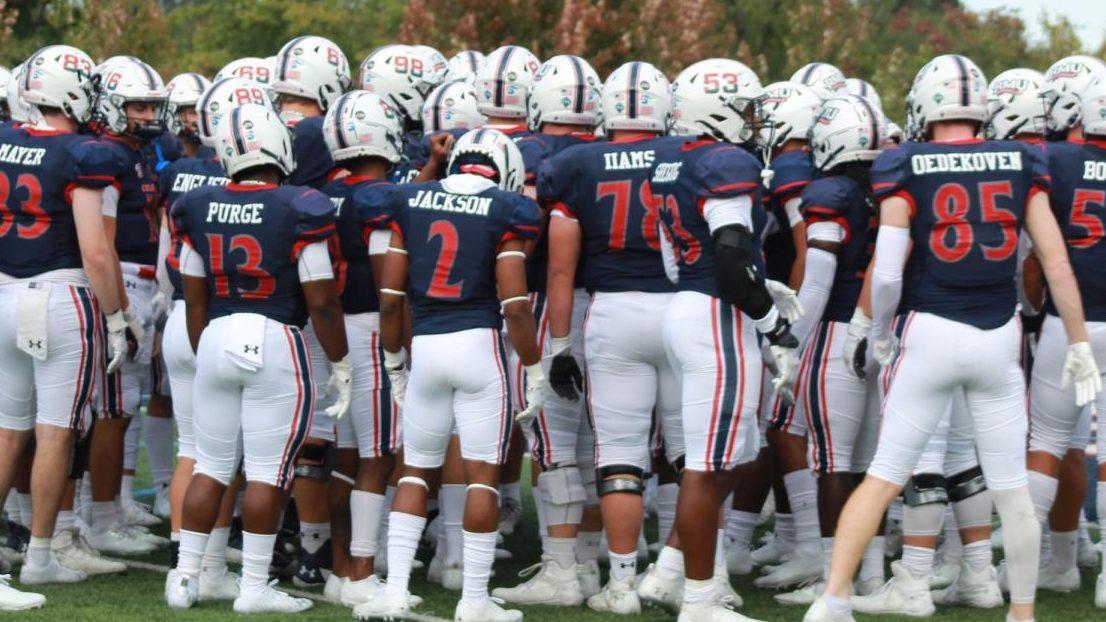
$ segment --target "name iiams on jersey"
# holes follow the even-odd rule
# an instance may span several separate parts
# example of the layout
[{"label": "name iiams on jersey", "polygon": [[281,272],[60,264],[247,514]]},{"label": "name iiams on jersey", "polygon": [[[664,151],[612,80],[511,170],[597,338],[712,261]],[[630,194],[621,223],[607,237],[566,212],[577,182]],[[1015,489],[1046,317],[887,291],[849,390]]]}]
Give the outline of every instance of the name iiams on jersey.
[{"label": "name iiams on jersey", "polygon": [[624,170],[647,169],[652,167],[655,157],[655,151],[651,149],[647,150],[629,151],[623,151],[604,153],[604,166],[605,170]]},{"label": "name iiams on jersey", "polygon": [[28,166],[36,166],[40,165],[46,153],[46,148],[26,147],[8,144],[2,144],[0,147],[0,162]]},{"label": "name iiams on jersey", "polygon": [[473,195],[458,195],[437,191],[420,190],[416,195],[408,200],[409,207],[415,208],[471,214],[482,216],[487,216],[492,204],[492,198]]},{"label": "name iiams on jersey", "polygon": [[179,173],[174,179],[171,192],[176,193],[183,193],[199,187],[210,185],[226,185],[230,182],[228,178],[220,176],[213,176],[185,173]]},{"label": "name iiams on jersey", "polygon": [[262,224],[262,213],[265,206],[263,203],[237,204],[214,202],[210,202],[206,221],[233,224]]},{"label": "name iiams on jersey", "polygon": [[911,164],[914,175],[921,175],[935,173],[960,172],[1011,171],[1022,171],[1022,153],[1015,151],[1010,152],[952,153],[942,154],[919,154],[911,156]]}]

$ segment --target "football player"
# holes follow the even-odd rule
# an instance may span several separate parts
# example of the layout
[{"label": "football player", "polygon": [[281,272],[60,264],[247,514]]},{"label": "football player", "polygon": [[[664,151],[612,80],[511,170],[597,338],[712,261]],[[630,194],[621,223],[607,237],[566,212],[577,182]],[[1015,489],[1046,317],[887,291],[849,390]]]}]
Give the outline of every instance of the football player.
[{"label": "football player", "polygon": [[204,186],[184,195],[172,207],[171,218],[182,243],[180,258],[188,337],[196,354],[194,405],[197,463],[185,500],[178,566],[167,575],[165,594],[170,608],[189,608],[196,602],[204,549],[219,512],[219,499],[238,468],[239,440],[247,484],[243,505],[243,577],[233,610],[240,613],[276,612],[291,613],[311,608],[311,600],[289,596],[269,585],[269,571],[279,518],[293,478],[293,465],[309,433],[317,381],[302,327],[309,317],[331,368],[328,389],[337,394],[328,416],[341,417],[349,406],[352,367],[326,239],[335,232],[333,205],[322,193],[300,186],[278,185],[293,172],[293,150],[290,133],[271,107],[247,103],[232,110],[217,131],[216,150],[233,182],[225,186]]},{"label": "football player", "polygon": [[[957,390],[963,390],[973,426],[983,474],[1003,524],[1011,597],[1010,620],[1032,620],[1039,543],[1023,456],[1027,429],[1024,379],[1018,363],[1020,340],[1015,312],[1018,233],[1023,225],[1032,237],[1069,338],[1063,384],[1073,384],[1078,404],[1089,403],[1102,386],[1084,325],[1079,291],[1046,195],[1050,183],[1040,148],[1019,142],[985,141],[975,138],[986,118],[986,79],[975,63],[957,54],[934,58],[919,71],[909,99],[914,125],[926,142],[908,143],[883,153],[872,167],[873,190],[880,205],[880,225],[872,274],[872,351],[881,366],[891,369],[877,453],[863,482],[854,490],[839,519],[825,594],[810,607],[804,620],[852,620],[848,596],[858,559],[881,520],[881,514],[902,489]],[[893,324],[903,326],[897,337]]]},{"label": "football player", "polygon": [[[415,551],[425,523],[428,482],[442,466],[452,427],[456,425],[468,483],[463,538],[464,586],[453,619],[460,622],[520,622],[522,612],[503,609],[487,595],[497,536],[499,475],[511,434],[511,403],[508,373],[500,328],[505,324],[510,342],[528,370],[527,407],[518,415],[525,420],[540,410],[545,387],[534,320],[526,296],[524,243],[538,235],[539,215],[533,200],[521,195],[524,174],[520,154],[509,137],[491,129],[476,129],[460,138],[451,153],[450,175],[441,181],[400,186],[382,203],[359,203],[370,226],[391,228],[392,233],[380,288],[381,332],[385,365],[403,410],[404,468],[389,521],[387,586],[377,597],[353,609],[360,619],[401,617],[413,606],[408,584]],[[402,346],[404,298],[410,293],[412,330],[410,375],[406,372]]]}]

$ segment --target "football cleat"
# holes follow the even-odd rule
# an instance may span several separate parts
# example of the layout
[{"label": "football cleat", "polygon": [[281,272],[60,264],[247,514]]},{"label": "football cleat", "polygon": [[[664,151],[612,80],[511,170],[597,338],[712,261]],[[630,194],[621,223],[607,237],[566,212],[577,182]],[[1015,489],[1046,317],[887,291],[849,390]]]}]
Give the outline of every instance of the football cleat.
[{"label": "football cleat", "polygon": [[804,585],[817,580],[821,577],[821,565],[820,560],[804,556],[796,555],[791,559],[773,568],[766,574],[753,580],[754,587],[769,589],[779,589],[794,586]]},{"label": "football cleat", "polygon": [[165,597],[168,607],[172,609],[190,609],[198,600],[199,582],[197,578],[190,578],[175,569],[171,569],[166,577],[165,590]]},{"label": "football cleat", "polygon": [[1048,565],[1041,569],[1038,575],[1037,585],[1038,589],[1064,593],[1076,591],[1080,589],[1081,583],[1081,577],[1077,566],[1073,566],[1065,570],[1061,570],[1055,569],[1052,565]]},{"label": "football cleat", "polygon": [[531,577],[525,582],[510,588],[500,587],[492,590],[492,596],[501,599],[506,602],[525,605],[579,606],[584,600],[575,566],[564,568],[547,557],[541,561],[519,572],[518,576],[522,578]]},{"label": "football cleat", "polygon": [[297,598],[275,588],[277,581],[273,580],[260,591],[240,594],[233,602],[233,610],[237,613],[294,613],[304,611],[311,608],[313,604],[311,600],[306,598]]},{"label": "football cleat", "polygon": [[303,588],[320,586],[325,584],[327,576],[329,576],[332,562],[332,548],[331,540],[327,539],[314,553],[309,553],[301,548],[299,552],[299,560],[293,581],[296,586]]},{"label": "football cleat", "polygon": [[41,594],[30,592],[23,592],[14,588],[9,585],[10,575],[0,575],[0,611],[20,611],[43,607],[47,598]]},{"label": "football cleat", "polygon": [[785,605],[812,605],[824,592],[825,586],[823,582],[819,582],[808,585],[789,592],[774,595],[773,597],[776,602]]},{"label": "football cleat", "polygon": [[730,582],[728,573],[725,566],[716,566],[714,570],[714,574],[712,578],[716,586],[717,593],[735,608],[739,608],[743,606],[743,599],[733,587]]},{"label": "football cleat", "polygon": [[1106,609],[1106,571],[1099,573],[1096,584],[1094,601],[1095,607],[1099,608]]},{"label": "football cleat", "polygon": [[598,562],[593,560],[582,564],[578,563],[576,567],[583,598],[587,599],[599,593],[601,589],[601,582]]},{"label": "football cleat", "polygon": [[635,588],[633,576],[622,580],[612,578],[600,592],[587,600],[587,606],[594,611],[624,615],[639,614],[641,610],[640,600]]},{"label": "football cleat", "polygon": [[462,562],[458,562],[454,564],[444,564],[442,568],[441,577],[441,584],[443,588],[455,591],[460,591],[463,585],[464,575]]},{"label": "football cleat", "polygon": [[517,526],[522,519],[523,515],[523,510],[519,501],[509,497],[504,497],[500,505],[499,520],[498,524],[500,534],[509,535],[513,534]]},{"label": "football cleat", "polygon": [[199,582],[198,600],[202,602],[206,601],[235,600],[240,594],[240,576],[223,568],[221,571],[214,571],[202,570],[199,576]]},{"label": "football cleat", "polygon": [[133,500],[125,500],[119,505],[120,513],[120,522],[125,525],[134,525],[146,527],[158,525],[162,524],[162,519],[155,515],[151,512],[149,506]]},{"label": "football cleat", "polygon": [[354,607],[378,597],[384,588],[384,584],[376,575],[372,575],[365,579],[355,581],[347,579],[342,579],[339,597],[340,604],[350,607]]},{"label": "football cleat", "polygon": [[732,546],[726,553],[727,570],[730,575],[746,575],[752,572],[754,564],[750,550],[746,547]]},{"label": "football cleat", "polygon": [[957,578],[960,568],[960,563],[947,561],[942,558],[936,562],[933,574],[929,577],[930,590],[937,590],[945,588],[952,584]]},{"label": "football cleat", "polygon": [[676,622],[758,622],[753,619],[743,615],[735,610],[735,605],[728,595],[717,592],[711,600],[704,602],[684,605],[681,610]]},{"label": "football cleat", "polygon": [[943,589],[932,591],[932,599],[934,603],[944,605],[963,605],[978,608],[990,608],[1001,607],[1004,603],[997,579],[997,574],[993,566],[989,566],[983,570],[978,572],[972,570],[966,563],[962,563],[956,578],[950,585]]},{"label": "football cleat", "polygon": [[362,620],[378,619],[383,620],[393,620],[402,618],[412,609],[411,596],[408,592],[401,592],[385,589],[376,597],[353,608],[353,613],[356,618]]},{"label": "football cleat", "polygon": [[340,577],[332,573],[327,579],[324,585],[323,591],[323,595],[326,600],[332,604],[341,604],[341,592],[349,578]]},{"label": "football cleat", "polygon": [[129,533],[118,529],[112,529],[97,533],[91,531],[87,537],[88,545],[93,549],[102,553],[125,555],[140,555],[152,552],[156,547],[148,542],[138,539]]},{"label": "football cleat", "polygon": [[884,582],[883,578],[872,577],[874,578],[862,579],[857,578],[854,582],[854,593],[857,595],[865,596],[873,593],[883,586]]},{"label": "football cleat", "polygon": [[57,532],[52,540],[51,548],[60,564],[68,568],[81,571],[89,575],[113,574],[122,572],[126,570],[126,565],[121,562],[105,559],[97,552],[90,547],[84,537],[75,529],[67,529]]},{"label": "football cleat", "polygon": [[754,565],[761,566],[778,564],[784,561],[784,552],[782,548],[780,540],[770,531],[764,543],[750,553],[750,558]]},{"label": "football cleat", "polygon": [[903,615],[913,617],[927,617],[933,615],[935,609],[928,585],[928,578],[916,579],[897,561],[890,564],[893,576],[878,591],[866,596],[852,596],[851,601],[854,610],[863,613]]},{"label": "football cleat", "polygon": [[662,577],[655,564],[650,564],[645,571],[638,577],[637,586],[637,594],[641,603],[660,608],[677,615],[680,611],[683,600],[684,586],[684,577],[680,576],[673,579]]},{"label": "football cleat", "polygon": [[171,511],[170,502],[170,492],[168,484],[161,486],[156,495],[153,507],[153,514],[164,520],[169,520]]},{"label": "football cleat", "polygon": [[855,622],[855,619],[850,612],[835,613],[831,611],[822,598],[819,598],[812,604],[803,617],[803,622]]},{"label": "football cleat", "polygon": [[522,611],[501,608],[498,599],[488,598],[478,603],[472,603],[461,598],[456,607],[454,617],[454,622],[521,622],[523,618]]},{"label": "football cleat", "polygon": [[123,525],[116,528],[141,542],[145,542],[157,548],[165,547],[170,544],[169,538],[163,537],[150,532],[148,528],[135,525]]},{"label": "football cleat", "polygon": [[51,556],[49,563],[41,567],[37,567],[26,563],[21,567],[20,578],[21,583],[27,585],[77,583],[87,580],[88,576],[85,572],[62,566],[55,557]]}]

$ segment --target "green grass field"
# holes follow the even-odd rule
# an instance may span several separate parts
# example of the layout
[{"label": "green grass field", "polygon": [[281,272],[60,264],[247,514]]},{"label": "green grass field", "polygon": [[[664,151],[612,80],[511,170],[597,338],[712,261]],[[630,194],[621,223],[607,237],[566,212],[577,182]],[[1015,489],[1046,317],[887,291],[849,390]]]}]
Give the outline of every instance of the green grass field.
[{"label": "green grass field", "polygon": [[[174,612],[166,608],[163,598],[164,573],[156,570],[132,568],[124,574],[93,579],[85,583],[69,586],[53,586],[37,590],[48,596],[47,606],[41,610],[0,615],[0,619],[36,621],[97,622],[153,622],[162,620],[206,622],[241,618],[232,612],[230,603],[204,603],[187,612]],[[1106,612],[1092,607],[1095,575],[1087,571],[1083,576],[1083,589],[1078,593],[1062,595],[1045,592],[1039,597],[1038,622],[1073,622],[1085,620],[1106,620]],[[507,539],[507,547],[514,552],[514,560],[497,563],[493,586],[517,584],[516,573],[538,558],[538,542],[533,506],[526,495],[527,519],[519,531]],[[741,613],[760,620],[799,621],[804,608],[784,607],[774,602],[771,592],[753,589],[750,577],[735,578],[734,584],[746,602]],[[411,590],[424,597],[426,601],[415,613],[450,620],[459,594],[425,582],[425,571],[416,571]],[[540,607],[523,608],[528,622],[596,622],[613,617],[592,612],[584,607],[571,609]],[[350,610],[317,601],[313,610],[294,616],[263,616],[263,619],[292,619],[305,622],[312,621],[353,619]],[[1004,615],[998,610],[983,611],[964,608],[941,607],[935,619],[967,622],[1004,620]],[[653,622],[675,619],[661,610],[647,609],[637,619]],[[168,551],[132,560],[150,565],[167,566]],[[911,620],[893,616],[858,616],[858,620]],[[432,619],[421,618],[420,622],[437,622]]]}]

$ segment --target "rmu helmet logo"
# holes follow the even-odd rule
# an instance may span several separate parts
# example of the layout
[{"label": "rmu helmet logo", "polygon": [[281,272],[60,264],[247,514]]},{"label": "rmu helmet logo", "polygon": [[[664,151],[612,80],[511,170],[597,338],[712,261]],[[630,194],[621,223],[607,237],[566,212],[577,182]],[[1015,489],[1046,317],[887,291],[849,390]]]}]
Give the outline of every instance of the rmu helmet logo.
[{"label": "rmu helmet logo", "polygon": [[829,125],[836,117],[839,111],[838,107],[824,107],[819,114],[818,118],[816,119],[816,123],[824,125]]},{"label": "rmu helmet logo", "polygon": [[1091,69],[1084,63],[1079,61],[1071,61],[1054,66],[1050,69],[1046,78],[1047,80],[1070,79],[1076,78],[1083,74],[1090,73]]},{"label": "rmu helmet logo", "polygon": [[1026,92],[1030,86],[1030,81],[1022,78],[1000,80],[992,83],[991,87],[994,95],[1020,95]]}]

